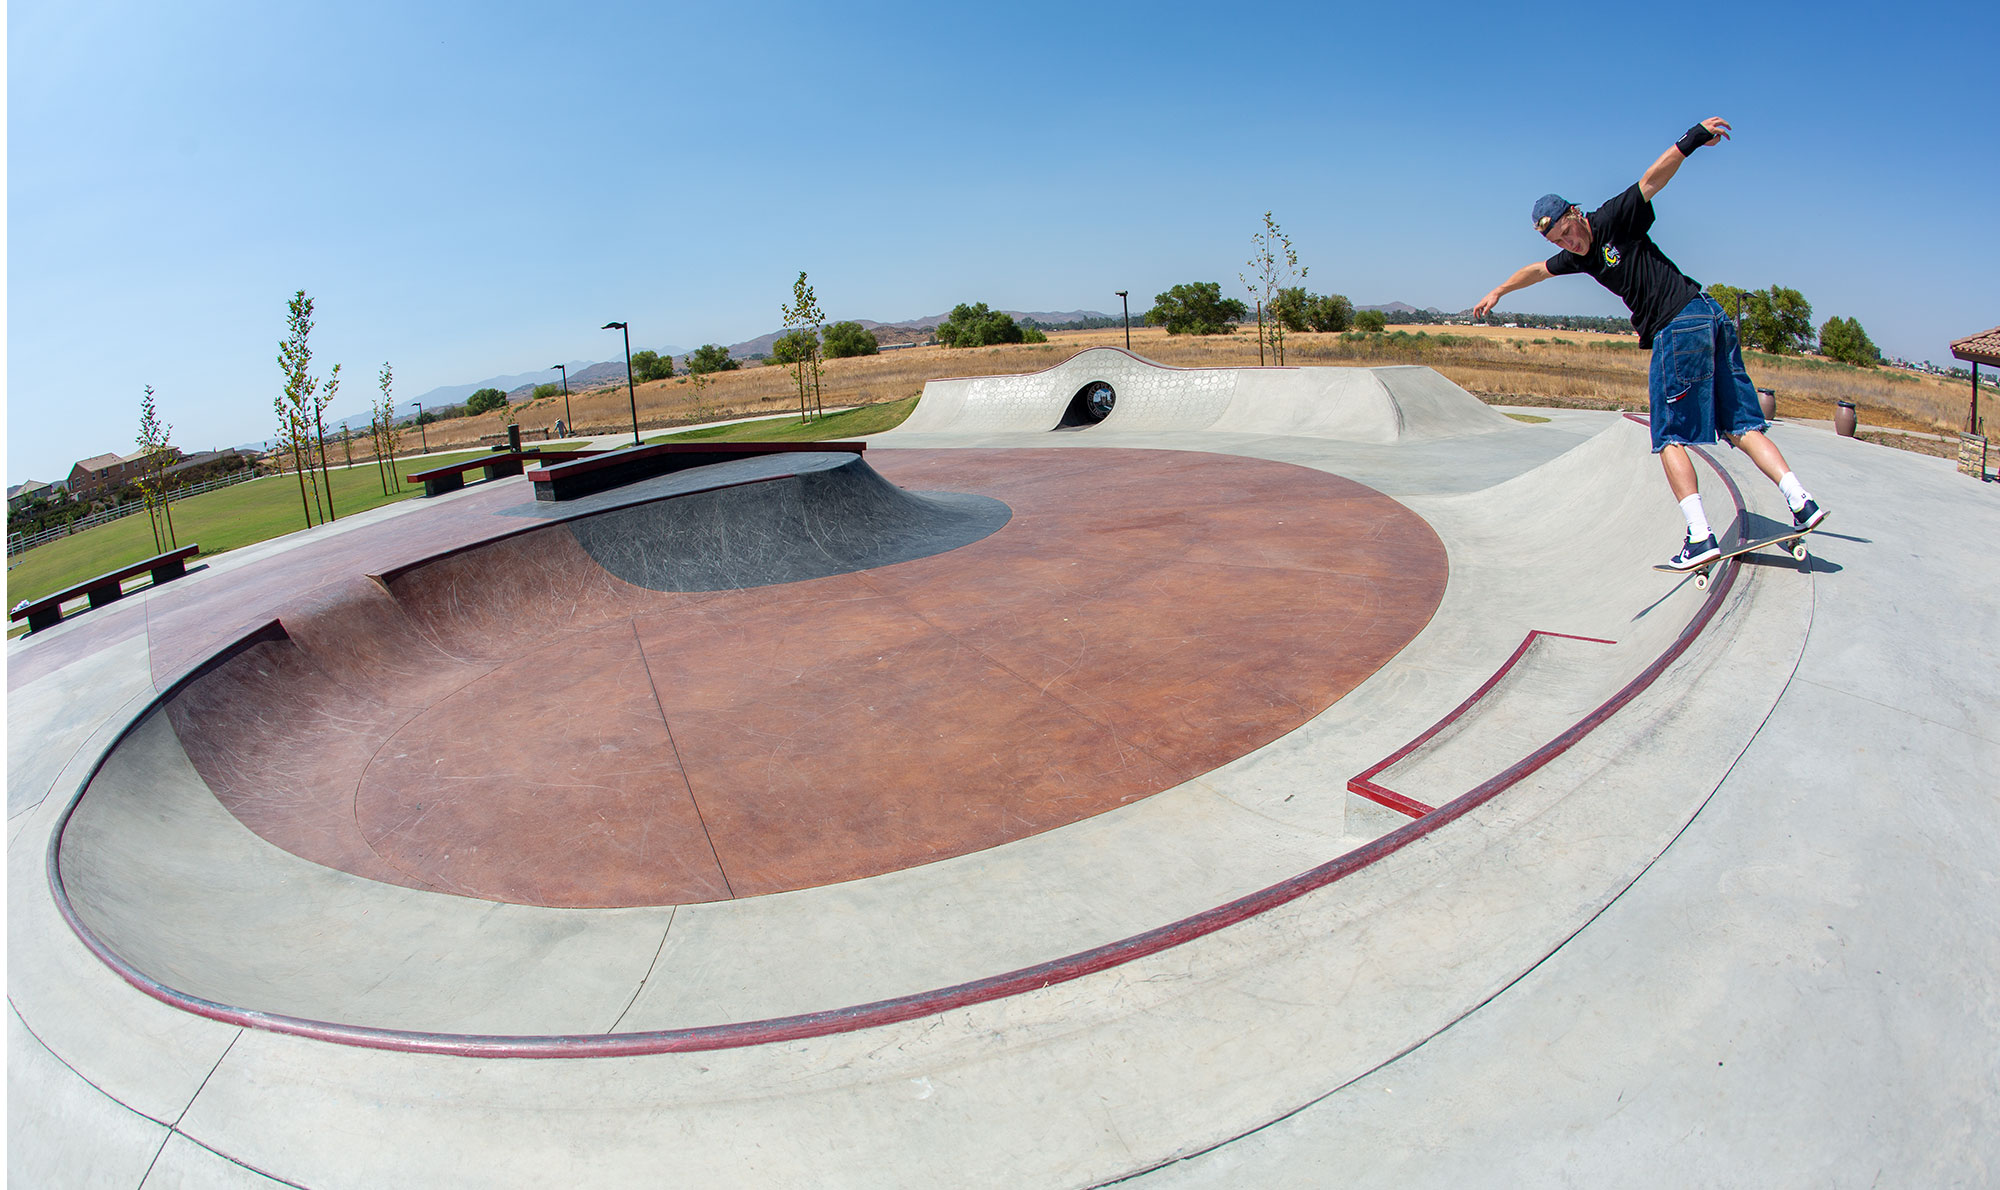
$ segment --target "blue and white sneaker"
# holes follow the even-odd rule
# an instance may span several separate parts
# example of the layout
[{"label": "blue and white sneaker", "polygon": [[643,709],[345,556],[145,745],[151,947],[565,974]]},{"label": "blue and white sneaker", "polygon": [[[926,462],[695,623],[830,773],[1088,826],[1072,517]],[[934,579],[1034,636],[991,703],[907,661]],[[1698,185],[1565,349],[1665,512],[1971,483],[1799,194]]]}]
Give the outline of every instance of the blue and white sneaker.
[{"label": "blue and white sneaker", "polygon": [[1827,512],[1816,504],[1812,499],[1808,498],[1800,509],[1793,512],[1793,523],[1795,531],[1802,532],[1816,528],[1827,517]]},{"label": "blue and white sneaker", "polygon": [[1684,571],[1691,570],[1720,558],[1721,552],[1715,537],[1712,533],[1699,542],[1690,539],[1685,542],[1680,552],[1673,557],[1666,565],[1672,569]]}]

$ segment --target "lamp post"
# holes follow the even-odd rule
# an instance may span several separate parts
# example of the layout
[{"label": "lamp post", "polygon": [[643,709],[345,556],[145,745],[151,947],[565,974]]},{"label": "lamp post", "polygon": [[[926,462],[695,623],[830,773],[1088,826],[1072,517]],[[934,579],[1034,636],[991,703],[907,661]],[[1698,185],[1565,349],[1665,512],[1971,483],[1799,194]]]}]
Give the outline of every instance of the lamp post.
[{"label": "lamp post", "polygon": [[628,378],[628,398],[631,404],[632,422],[635,447],[641,445],[636,408],[636,395],[632,376],[629,340],[629,328],[627,322],[609,322],[600,329],[619,329],[624,335],[625,356]]},{"label": "lamp post", "polygon": [[427,455],[428,451],[427,444],[427,434],[424,430],[423,412],[420,401],[412,401],[417,410],[416,422],[420,431],[420,441],[422,445],[422,453]]},{"label": "lamp post", "polygon": [[573,432],[574,427],[573,418],[570,411],[569,391],[567,387],[566,372],[566,366],[558,364],[550,366],[561,372],[563,392],[565,400],[565,425]]},{"label": "lamp post", "polygon": [[1116,291],[1116,296],[1120,297],[1123,304],[1123,314],[1126,350],[1130,351],[1129,300],[1128,291]]}]

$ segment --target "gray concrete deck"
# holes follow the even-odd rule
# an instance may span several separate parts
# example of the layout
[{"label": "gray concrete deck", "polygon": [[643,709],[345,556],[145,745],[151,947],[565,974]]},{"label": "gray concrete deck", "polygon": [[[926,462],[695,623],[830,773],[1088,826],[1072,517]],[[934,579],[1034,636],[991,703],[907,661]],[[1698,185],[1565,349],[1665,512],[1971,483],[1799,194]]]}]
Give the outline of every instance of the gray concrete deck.
[{"label": "gray concrete deck", "polygon": [[[1492,800],[1360,869],[1227,927],[1053,984],[868,1028],[731,1048],[609,1057],[487,1058],[354,1047],[193,1015],[142,993],[93,956],[56,912],[43,861],[55,823],[114,738],[154,699],[146,623],[85,638],[88,617],[10,647],[9,753],[9,1174],[18,1185],[1094,1185],[1129,1178],[1165,1185],[1983,1184],[2000,1168],[2000,781],[1999,494],[1937,461],[1784,425],[1772,434],[1833,517],[1814,539],[1813,567],[1757,556],[1665,671],[1570,750]],[[870,447],[1130,447],[1244,454],[1328,470],[1396,496],[1445,542],[1452,570],[1439,612],[1393,662],[1302,729],[1187,784],[1080,823],[976,854],[845,884],[707,905],[577,913],[388,889],[307,864],[230,827],[166,730],[141,727],[85,801],[106,838],[200,839],[261,888],[366,898],[391,1022],[470,1032],[660,1030],[824,1012],[986,978],[1163,928],[1332,862],[1405,822],[1343,786],[1466,699],[1534,630],[1611,641],[1541,640],[1450,734],[1381,775],[1396,790],[1440,806],[1603,703],[1679,642],[1706,598],[1648,565],[1671,550],[1680,524],[1637,426],[1613,415],[1538,410],[1550,423],[1392,441],[1182,430],[888,434]],[[315,536],[303,534],[224,558],[187,582],[250,581]],[[1725,449],[1751,519],[1784,516],[1774,489]],[[209,931],[210,889],[153,888]],[[443,929],[478,960],[441,964],[413,940]],[[627,1008],[616,1024],[577,1011],[579,983]],[[95,642],[54,666],[33,654],[72,635]],[[1712,518],[1731,518],[1726,492],[1704,472]],[[522,950],[561,921],[561,948]]]}]

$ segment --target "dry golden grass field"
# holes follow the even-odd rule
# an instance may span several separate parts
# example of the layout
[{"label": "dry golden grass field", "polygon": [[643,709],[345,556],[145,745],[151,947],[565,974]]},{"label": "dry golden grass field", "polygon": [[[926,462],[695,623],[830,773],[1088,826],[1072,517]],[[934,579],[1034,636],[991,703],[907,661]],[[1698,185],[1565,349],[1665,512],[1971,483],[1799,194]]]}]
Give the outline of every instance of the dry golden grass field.
[{"label": "dry golden grass field", "polygon": [[[1285,338],[1288,365],[1426,364],[1492,404],[1643,410],[1649,353],[1638,348],[1635,336],[1488,327],[1394,328],[1385,335],[1293,334]],[[1859,369],[1817,360],[1752,355],[1748,362],[1753,381],[1776,392],[1779,418],[1830,420],[1840,399],[1855,402],[1863,428],[1949,434],[1963,425],[1969,385],[1889,368]],[[919,346],[872,356],[828,361],[823,368],[821,402],[828,407],[888,402],[917,395],[927,380],[941,377],[1029,372],[1052,366],[1088,346],[1124,346],[1123,329],[1051,333],[1049,343],[959,350]],[[740,371],[715,374],[697,391],[686,377],[640,384],[636,392],[640,424],[645,431],[736,416],[781,413],[799,407],[789,368],[748,364]],[[1246,366],[1260,362],[1254,329],[1221,336],[1168,336],[1161,328],[1133,328],[1132,350],[1148,359],[1174,366]],[[551,427],[564,412],[560,395],[484,415],[432,423],[426,427],[430,450],[476,447],[483,436],[502,434],[509,420],[531,431]],[[575,434],[616,433],[632,424],[627,394],[623,385],[571,395]],[[1900,444],[1943,453],[1947,445],[1889,435]],[[404,451],[416,444],[413,430],[404,435]]]}]

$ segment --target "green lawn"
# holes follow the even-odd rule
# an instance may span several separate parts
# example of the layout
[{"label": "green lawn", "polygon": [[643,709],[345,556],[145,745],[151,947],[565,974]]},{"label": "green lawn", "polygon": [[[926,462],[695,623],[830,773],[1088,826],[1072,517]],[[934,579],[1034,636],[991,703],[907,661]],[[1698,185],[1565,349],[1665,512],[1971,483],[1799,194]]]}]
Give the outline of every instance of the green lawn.
[{"label": "green lawn", "polygon": [[863,406],[802,423],[796,415],[656,436],[645,440],[649,443],[718,441],[741,442],[808,442],[859,438],[883,432],[901,424],[915,407],[918,398],[914,396],[899,401]]},{"label": "green lawn", "polygon": [[[297,477],[289,474],[261,478],[174,502],[171,506],[175,539],[182,545],[198,541],[204,557],[274,538],[306,527]],[[6,599],[10,607],[158,553],[148,516],[142,512],[27,551],[8,572]],[[335,512],[343,516],[420,494],[422,486],[399,482],[391,495],[384,495],[374,466],[361,466],[331,471]],[[397,461],[398,481],[410,473],[488,452],[464,450]]]}]

